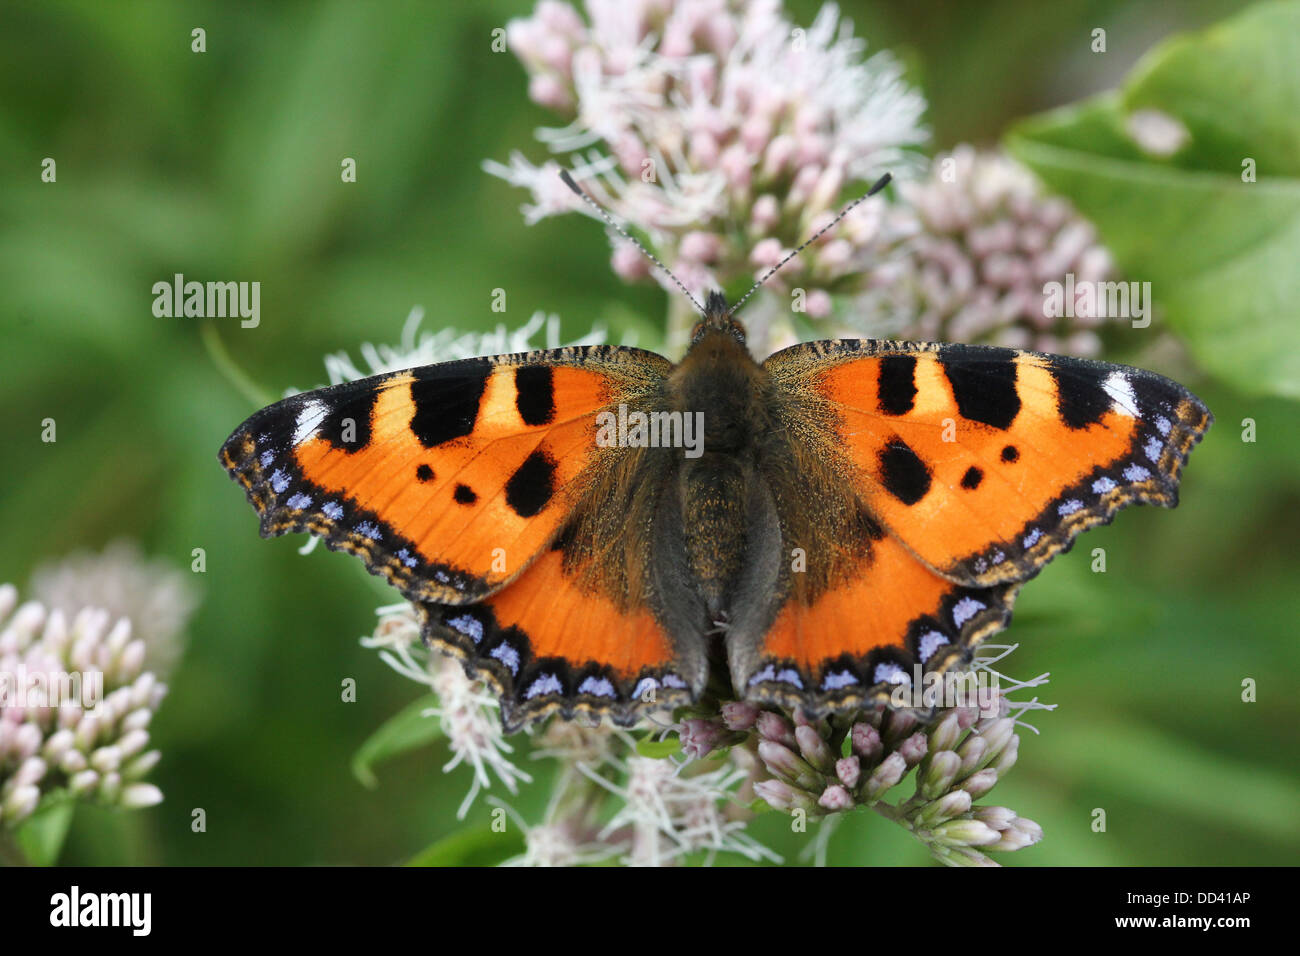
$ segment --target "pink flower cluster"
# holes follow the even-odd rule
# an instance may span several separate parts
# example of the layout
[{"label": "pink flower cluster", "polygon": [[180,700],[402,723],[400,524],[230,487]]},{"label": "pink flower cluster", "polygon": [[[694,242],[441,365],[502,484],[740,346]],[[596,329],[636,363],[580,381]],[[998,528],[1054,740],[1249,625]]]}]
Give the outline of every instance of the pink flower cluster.
[{"label": "pink flower cluster", "polygon": [[[844,199],[886,171],[902,177],[920,161],[909,149],[925,143],[922,97],[903,82],[900,67],[886,52],[863,59],[865,44],[829,4],[806,30],[786,21],[777,0],[588,0],[586,20],[567,3],[543,0],[531,17],[509,23],[507,41],[529,73],[529,93],[535,101],[564,115],[569,125],[538,132],[552,154],[562,155],[584,187],[615,215],[648,233],[650,246],[693,292],[731,286],[760,274],[834,217]],[[828,314],[836,287],[863,273],[878,239],[883,201],[873,198],[780,274],[786,288],[804,289],[794,307],[816,318]],[[508,166],[489,162],[488,170],[532,192],[532,203],[523,210],[530,222],[562,211],[589,211],[559,182],[557,161],[535,165],[516,153]],[[647,277],[649,264],[629,245],[615,241],[611,265],[625,279]]]},{"label": "pink flower cluster", "polygon": [[[930,341],[978,342],[1095,357],[1102,349],[1096,330],[1108,320],[1096,307],[1097,299],[1083,299],[1081,292],[1113,278],[1113,262],[1091,223],[1079,216],[1066,200],[1045,195],[1032,175],[1009,157],[964,146],[934,160],[929,178],[901,185],[895,235],[911,234],[898,242],[891,259],[899,267],[888,295],[906,337]],[[1046,290],[1052,282],[1078,296],[1068,309],[1052,309]]]}]

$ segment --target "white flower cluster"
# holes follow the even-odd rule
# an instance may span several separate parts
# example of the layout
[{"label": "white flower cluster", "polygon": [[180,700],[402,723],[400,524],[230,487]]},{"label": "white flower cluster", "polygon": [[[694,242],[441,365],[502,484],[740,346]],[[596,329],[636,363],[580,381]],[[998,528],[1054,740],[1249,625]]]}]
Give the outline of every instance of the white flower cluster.
[{"label": "white flower cluster", "polygon": [[44,798],[60,793],[126,808],[148,807],[163,800],[159,789],[143,779],[160,759],[159,750],[150,750],[148,726],[167,689],[151,671],[144,670],[146,642],[133,636],[130,619],[114,619],[103,609],[83,608],[71,617],[33,601],[18,606],[16,588],[0,584],[0,825],[12,827],[30,815]]},{"label": "white flower cluster", "polygon": [[[462,332],[446,326],[435,332],[419,330],[425,311],[417,306],[411,310],[403,326],[398,346],[362,344],[360,351],[366,367],[362,369],[345,351],[328,355],[324,359],[330,385],[353,381],[387,372],[473,357],[524,352],[540,348],[551,349],[567,345],[595,345],[605,343],[605,330],[599,326],[580,338],[569,342],[561,342],[559,317],[538,311],[523,325],[509,330],[503,323],[490,332]],[[540,332],[542,336],[541,342],[535,341]]]},{"label": "white flower cluster", "polygon": [[381,659],[400,674],[427,686],[438,696],[439,706],[425,715],[440,722],[453,756],[443,769],[446,773],[465,763],[473,769],[472,786],[458,810],[458,818],[464,818],[481,790],[490,786],[492,773],[514,794],[520,782],[531,782],[531,776],[511,762],[513,747],[505,741],[497,700],[479,682],[469,679],[460,664],[424,647],[414,609],[408,602],[378,609],[380,620],[373,637],[362,639],[363,646],[379,649]]},{"label": "white flower cluster", "polygon": [[59,610],[71,617],[82,607],[96,607],[107,611],[112,618],[130,618],[134,635],[145,643],[147,668],[162,676],[168,675],[184,651],[186,625],[198,603],[198,592],[187,574],[161,558],[148,558],[137,542],[125,538],[108,544],[102,552],[79,551],[38,567],[33,573],[31,583],[32,596],[52,610]]}]

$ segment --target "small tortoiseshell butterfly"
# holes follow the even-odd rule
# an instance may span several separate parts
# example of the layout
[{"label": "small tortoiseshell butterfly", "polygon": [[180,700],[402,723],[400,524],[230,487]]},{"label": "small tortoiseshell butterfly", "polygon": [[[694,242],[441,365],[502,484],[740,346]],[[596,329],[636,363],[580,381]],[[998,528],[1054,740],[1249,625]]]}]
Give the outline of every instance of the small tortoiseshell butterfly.
[{"label": "small tortoiseshell butterfly", "polygon": [[[1181,466],[1213,419],[1201,400],[1170,379],[1124,366],[996,347],[861,340],[818,341],[785,349],[757,362],[721,294],[712,294],[681,363],[630,347],[586,346],[463,360],[386,374],[290,397],[255,413],[226,440],[219,459],[260,513],[262,536],[310,531],[332,548],[356,554],[420,608],[426,640],[494,687],[508,730],[556,711],[633,722],[643,710],[690,703],[715,679],[734,696],[826,713],[878,702],[919,663],[928,673],[966,664],[978,643],[1007,625],[1016,591],[1079,534],[1135,502],[1174,507]],[[702,446],[658,448],[684,436],[702,411]]]}]

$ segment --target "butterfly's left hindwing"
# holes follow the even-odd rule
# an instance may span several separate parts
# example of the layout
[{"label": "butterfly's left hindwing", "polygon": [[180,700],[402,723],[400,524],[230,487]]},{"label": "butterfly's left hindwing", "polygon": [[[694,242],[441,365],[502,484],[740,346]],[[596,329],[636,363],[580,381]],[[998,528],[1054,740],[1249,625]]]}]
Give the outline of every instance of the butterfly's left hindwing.
[{"label": "butterfly's left hindwing", "polygon": [[699,647],[677,647],[649,607],[627,607],[616,596],[581,586],[582,574],[565,573],[563,548],[555,547],[542,555],[511,585],[476,605],[421,605],[425,633],[434,646],[464,660],[471,672],[487,680],[500,698],[503,724],[509,732],[558,709],[566,718],[607,713],[618,723],[629,724],[643,711],[687,703],[704,682],[704,660]]}]

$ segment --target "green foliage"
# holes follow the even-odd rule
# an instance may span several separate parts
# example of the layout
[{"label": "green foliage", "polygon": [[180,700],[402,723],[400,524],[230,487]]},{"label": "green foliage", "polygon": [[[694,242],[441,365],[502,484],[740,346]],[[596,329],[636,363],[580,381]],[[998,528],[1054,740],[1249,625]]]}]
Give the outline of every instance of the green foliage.
[{"label": "green foliage", "polygon": [[482,866],[495,865],[525,850],[522,835],[515,830],[504,834],[485,824],[465,827],[443,837],[419,852],[407,862],[407,866],[428,867],[465,866]]},{"label": "green foliage", "polygon": [[[1168,323],[1207,370],[1244,390],[1300,396],[1300,185],[1300,3],[1292,1],[1259,5],[1202,33],[1170,39],[1144,58],[1118,93],[1104,95],[1022,123],[1009,138],[1010,151],[1094,221],[1128,279],[1149,282]],[[1134,116],[1151,109],[1180,122],[1188,134],[1186,143],[1166,157],[1143,151],[1128,130]]]},{"label": "green foliage", "polygon": [[680,740],[675,736],[660,740],[650,736],[638,740],[636,744],[636,753],[641,756],[656,759],[664,759],[681,754]]},{"label": "green foliage", "polygon": [[76,807],[75,801],[64,792],[57,792],[47,797],[34,813],[18,827],[13,836],[14,842],[26,862],[32,865],[45,866],[52,865],[57,861],[72,820]]},{"label": "green foliage", "polygon": [[438,719],[427,712],[439,705],[435,695],[427,695],[416,700],[384,723],[369,737],[353,756],[352,769],[357,779],[371,789],[379,785],[373,769],[376,764],[393,756],[428,745],[443,736]]}]

